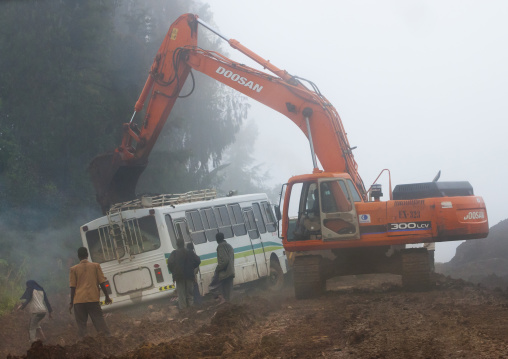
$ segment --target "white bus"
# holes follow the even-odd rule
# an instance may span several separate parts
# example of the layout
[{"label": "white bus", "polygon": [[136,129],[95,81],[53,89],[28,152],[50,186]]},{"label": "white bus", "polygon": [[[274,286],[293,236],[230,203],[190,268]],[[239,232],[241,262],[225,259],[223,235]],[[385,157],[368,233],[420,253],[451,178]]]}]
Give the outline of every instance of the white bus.
[{"label": "white bus", "polygon": [[[192,191],[182,195],[163,195],[155,197],[147,197],[113,206],[106,215],[82,226],[81,231],[83,245],[88,248],[91,262],[100,263],[107,280],[106,286],[113,301],[112,305],[103,306],[105,310],[155,299],[171,294],[174,290],[172,277],[167,267],[167,259],[176,246],[176,238],[183,238],[186,243],[192,241],[197,254],[201,259],[197,280],[202,295],[206,294],[217,264],[215,235],[219,232],[223,232],[227,242],[235,249],[235,275],[234,284],[246,283],[265,277],[269,285],[275,288],[281,287],[287,270],[287,263],[282,243],[277,234],[277,224],[269,201],[266,194],[254,194],[217,198],[214,190]],[[100,303],[104,305],[104,297]]]}]

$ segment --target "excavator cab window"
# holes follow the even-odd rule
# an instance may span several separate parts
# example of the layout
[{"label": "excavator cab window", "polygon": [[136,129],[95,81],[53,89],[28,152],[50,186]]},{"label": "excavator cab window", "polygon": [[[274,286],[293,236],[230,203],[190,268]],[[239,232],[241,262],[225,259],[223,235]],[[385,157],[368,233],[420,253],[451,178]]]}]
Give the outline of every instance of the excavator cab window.
[{"label": "excavator cab window", "polygon": [[348,188],[351,194],[354,201],[355,202],[362,202],[362,199],[353,183],[350,179],[347,179],[347,182]]},{"label": "excavator cab window", "polygon": [[328,182],[322,182],[320,185],[322,204],[321,208],[323,213],[347,212],[351,211],[352,207],[351,201],[348,194],[347,190],[343,181],[330,181]]},{"label": "excavator cab window", "polygon": [[319,192],[318,183],[314,182],[305,182],[303,184],[300,198],[300,202],[297,221],[293,235],[294,240],[304,240],[321,239],[320,207]]},{"label": "excavator cab window", "polygon": [[318,179],[320,191],[321,211],[320,216],[321,232],[323,240],[334,240],[359,239],[359,226],[355,207],[353,202],[354,197],[351,193],[346,183],[343,179],[325,179]]}]

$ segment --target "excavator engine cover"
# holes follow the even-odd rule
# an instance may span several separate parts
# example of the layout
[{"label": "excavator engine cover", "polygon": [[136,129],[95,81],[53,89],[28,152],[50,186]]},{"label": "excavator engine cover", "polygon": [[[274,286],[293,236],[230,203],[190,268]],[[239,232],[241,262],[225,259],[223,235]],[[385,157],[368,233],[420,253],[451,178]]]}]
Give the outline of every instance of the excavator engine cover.
[{"label": "excavator engine cover", "polygon": [[465,181],[458,181],[454,182],[432,182],[409,184],[396,185],[393,191],[393,200],[401,200],[420,199],[438,197],[449,197],[470,196],[474,196],[473,188],[469,182]]},{"label": "excavator engine cover", "polygon": [[126,164],[121,159],[119,154],[115,152],[108,152],[94,158],[91,162],[88,169],[91,179],[96,191],[97,200],[101,207],[103,213],[106,213],[113,204],[132,200],[136,198],[135,192],[137,183],[140,176],[146,167],[147,162],[133,165],[132,163]]}]

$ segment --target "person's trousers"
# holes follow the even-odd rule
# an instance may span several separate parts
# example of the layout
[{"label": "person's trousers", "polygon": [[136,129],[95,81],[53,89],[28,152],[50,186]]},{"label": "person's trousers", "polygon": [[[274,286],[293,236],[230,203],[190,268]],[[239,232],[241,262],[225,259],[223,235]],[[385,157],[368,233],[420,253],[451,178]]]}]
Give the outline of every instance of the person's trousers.
[{"label": "person's trousers", "polygon": [[229,277],[222,280],[221,281],[221,288],[223,296],[226,301],[230,301],[231,295],[233,289],[233,285],[234,277]]},{"label": "person's trousers", "polygon": [[193,298],[194,304],[199,306],[200,305],[202,304],[202,296],[201,296],[198,283],[195,281],[194,280],[193,289]]},{"label": "person's trousers", "polygon": [[176,287],[178,295],[179,307],[180,309],[184,309],[193,305],[194,289],[194,280],[182,279],[184,280],[176,280]]},{"label": "person's trousers", "polygon": [[95,328],[97,332],[102,333],[109,336],[110,332],[108,327],[104,319],[101,307],[99,302],[91,302],[87,303],[80,303],[74,304],[74,310],[75,318],[78,328],[78,334],[81,338],[87,335],[87,325],[88,317],[89,315]]},{"label": "person's trousers", "polygon": [[40,323],[47,313],[43,312],[41,313],[32,313],[31,316],[29,326],[29,338],[30,342],[33,342],[37,340],[36,335],[36,333],[37,329],[41,329],[40,324]]}]

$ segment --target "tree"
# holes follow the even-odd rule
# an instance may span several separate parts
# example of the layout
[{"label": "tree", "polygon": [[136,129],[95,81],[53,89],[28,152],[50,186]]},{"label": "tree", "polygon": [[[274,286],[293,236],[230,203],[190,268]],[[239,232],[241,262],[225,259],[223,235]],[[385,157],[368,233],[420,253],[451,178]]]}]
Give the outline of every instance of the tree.
[{"label": "tree", "polygon": [[[85,206],[96,206],[92,187],[86,169],[89,162],[97,155],[115,147],[120,142],[122,125],[129,120],[153,58],[172,21],[185,12],[196,11],[207,21],[212,16],[207,5],[195,1],[173,0],[151,0],[144,2],[118,0],[113,2],[90,0],[28,0],[2,3],[0,14],[2,29],[0,33],[0,67],[6,71],[0,72],[0,196],[5,213],[15,218],[26,218],[26,209],[41,209],[46,221],[73,217]],[[179,101],[158,142],[140,187],[141,191],[170,192],[177,188],[194,189],[202,185],[211,169],[219,164],[225,147],[231,143],[248,109],[243,97],[203,76],[197,76],[198,86],[190,99]],[[204,47],[219,50],[217,39],[201,35],[200,42]]]},{"label": "tree", "polygon": [[236,137],[235,143],[228,148],[225,154],[224,164],[229,164],[218,172],[217,176],[213,180],[215,184],[221,193],[227,193],[230,191],[235,191],[239,194],[257,193],[261,192],[267,194],[272,203],[278,203],[279,199],[279,194],[281,185],[270,185],[269,181],[271,178],[269,171],[265,169],[263,163],[257,163],[253,154],[256,147],[256,141],[259,133],[254,120],[246,123]]},{"label": "tree", "polygon": [[64,2],[57,0],[33,1],[11,2],[2,5],[0,20],[3,30],[0,35],[0,46],[2,50],[0,65],[5,71],[0,72],[0,96],[1,102],[0,127],[7,133],[3,140],[4,146],[8,146],[11,154],[3,163],[2,182],[4,186],[3,197],[10,198],[10,207],[21,208],[40,204],[47,210],[55,206],[54,210],[64,212],[84,199],[83,193],[91,193],[91,187],[84,175],[85,164],[101,145],[110,141],[114,134],[110,132],[108,124],[115,116],[116,110],[109,48],[111,37],[102,35],[111,33],[112,25],[108,20],[114,9],[113,3],[107,2],[69,0]]}]

